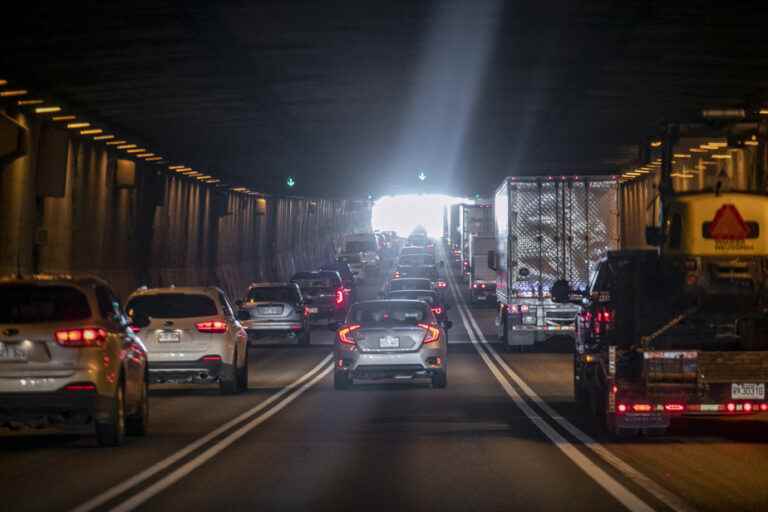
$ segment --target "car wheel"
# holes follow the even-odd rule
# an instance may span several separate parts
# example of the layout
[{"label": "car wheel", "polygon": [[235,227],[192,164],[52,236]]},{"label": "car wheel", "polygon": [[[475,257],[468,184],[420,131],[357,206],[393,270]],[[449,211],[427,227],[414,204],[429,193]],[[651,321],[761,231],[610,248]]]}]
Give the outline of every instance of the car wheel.
[{"label": "car wheel", "polygon": [[102,446],[119,446],[124,442],[126,430],[125,403],[124,385],[122,381],[117,385],[115,396],[110,407],[110,418],[106,421],[99,421],[95,422],[95,431],[98,443]]},{"label": "car wheel", "polygon": [[431,384],[433,388],[438,389],[442,389],[446,388],[447,384],[447,373],[443,371],[439,371],[432,374],[431,379]]},{"label": "car wheel", "polygon": [[353,382],[349,375],[345,372],[336,371],[334,374],[334,388],[337,390],[344,390],[349,389]]},{"label": "car wheel", "polygon": [[300,338],[299,339],[299,344],[303,346],[309,346],[311,343],[311,333],[310,329],[306,328],[302,333]]},{"label": "car wheel", "polygon": [[247,351],[246,352],[243,365],[237,372],[238,380],[239,391],[243,391],[248,389],[249,377],[248,366],[249,368],[249,363]]},{"label": "car wheel", "polygon": [[240,390],[238,383],[238,379],[236,365],[237,356],[235,353],[234,364],[230,365],[226,364],[222,365],[222,371],[220,377],[220,393],[227,395],[237,394]]},{"label": "car wheel", "polygon": [[127,417],[126,422],[126,434],[133,436],[143,436],[147,433],[148,427],[149,413],[148,384],[146,378],[142,382],[140,401],[135,412]]}]

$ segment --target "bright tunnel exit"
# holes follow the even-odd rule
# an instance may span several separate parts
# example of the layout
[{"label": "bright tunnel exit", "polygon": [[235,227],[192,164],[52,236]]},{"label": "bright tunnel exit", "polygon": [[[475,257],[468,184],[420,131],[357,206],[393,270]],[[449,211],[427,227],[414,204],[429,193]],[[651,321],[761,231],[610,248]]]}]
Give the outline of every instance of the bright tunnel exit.
[{"label": "bright tunnel exit", "polygon": [[372,211],[372,225],[375,230],[394,231],[400,236],[406,237],[418,226],[424,226],[429,236],[435,238],[443,235],[443,214],[445,206],[465,202],[473,202],[467,199],[438,194],[404,194],[406,195],[383,196],[374,203]]}]

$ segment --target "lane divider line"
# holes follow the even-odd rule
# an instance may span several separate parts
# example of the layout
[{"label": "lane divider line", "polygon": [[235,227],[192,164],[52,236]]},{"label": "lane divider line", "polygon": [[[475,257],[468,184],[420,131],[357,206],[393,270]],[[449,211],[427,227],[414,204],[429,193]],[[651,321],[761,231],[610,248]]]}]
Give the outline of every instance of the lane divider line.
[{"label": "lane divider line", "polygon": [[611,451],[574,425],[550,406],[512,369],[487,340],[478,326],[472,314],[468,312],[470,321],[478,332],[481,342],[501,367],[522,390],[525,395],[545,412],[555,422],[572,435],[604,461],[651,494],[657,499],[676,512],[690,512],[694,510],[685,500],[668,490],[615,455]]},{"label": "lane divider line", "polygon": [[[289,400],[292,401],[308,388],[305,383],[318,371],[323,370],[323,377],[331,370],[333,365],[326,367],[331,361],[333,354],[328,354],[322,361],[306,373],[265,400],[171,455],[119,484],[96,496],[71,510],[71,512],[89,512],[101,506],[149,479],[158,473],[166,469],[203,447],[214,439],[238,425],[248,420],[300,386],[302,391]],[[310,382],[314,383],[320,380],[317,377]]]},{"label": "lane divider line", "polygon": [[654,509],[598,466],[556,430],[543,418],[533,410],[517,391],[489,356],[479,342],[468,318],[469,313],[466,304],[457,292],[456,285],[451,274],[447,272],[452,294],[457,305],[463,323],[476,350],[485,364],[505,391],[515,404],[542,433],[567,457],[578,467],[626,508],[634,512],[650,512]]},{"label": "lane divider line", "polygon": [[224,450],[232,444],[279,412],[305,392],[333,371],[333,365],[329,365],[312,379],[301,386],[276,405],[225,437],[200,454],[158,481],[110,510],[110,512],[128,512],[133,510],[188,475]]}]

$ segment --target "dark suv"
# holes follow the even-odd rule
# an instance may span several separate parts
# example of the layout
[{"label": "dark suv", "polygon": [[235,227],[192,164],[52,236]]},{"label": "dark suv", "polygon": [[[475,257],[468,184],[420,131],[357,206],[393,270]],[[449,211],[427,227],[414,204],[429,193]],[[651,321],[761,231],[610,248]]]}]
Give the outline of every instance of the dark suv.
[{"label": "dark suv", "polygon": [[296,283],[266,283],[254,283],[249,289],[245,300],[236,302],[239,308],[237,316],[247,333],[251,344],[260,341],[265,341],[269,343],[276,341],[296,342],[301,345],[310,345],[310,335],[309,315],[301,291]]},{"label": "dark suv", "polygon": [[301,290],[310,319],[325,319],[333,323],[342,322],[349,307],[349,301],[345,293],[342,279],[337,271],[312,271],[310,272],[300,272],[291,277],[291,282],[296,283]]},{"label": "dark suv", "polygon": [[334,271],[338,272],[342,280],[345,294],[349,302],[352,303],[356,301],[356,290],[355,277],[348,263],[339,262],[327,264],[322,266],[319,270],[326,271]]}]

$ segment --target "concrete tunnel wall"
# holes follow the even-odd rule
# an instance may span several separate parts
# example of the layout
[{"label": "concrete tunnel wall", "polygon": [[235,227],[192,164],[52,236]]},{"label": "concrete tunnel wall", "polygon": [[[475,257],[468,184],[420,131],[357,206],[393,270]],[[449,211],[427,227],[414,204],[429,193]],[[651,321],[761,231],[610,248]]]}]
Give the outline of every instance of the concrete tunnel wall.
[{"label": "concrete tunnel wall", "polygon": [[[119,161],[117,151],[67,132],[33,116],[17,113],[10,117],[25,128],[26,155],[0,166],[0,274],[67,273],[92,273],[106,278],[122,297],[143,284],[150,286],[219,285],[234,299],[240,297],[253,280],[284,280],[297,270],[308,270],[332,260],[344,234],[370,229],[370,208],[362,201],[264,196],[232,192],[164,171],[165,167],[143,162]],[[46,144],[54,133],[65,140],[51,171],[51,154]],[[135,178],[126,187],[122,172]],[[61,179],[61,187],[50,184]]]}]

